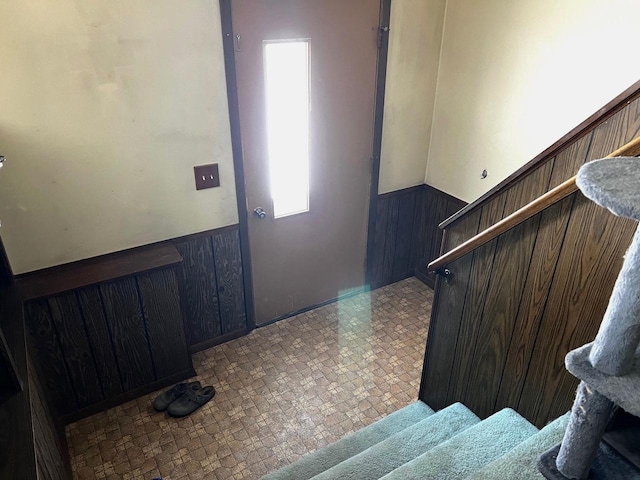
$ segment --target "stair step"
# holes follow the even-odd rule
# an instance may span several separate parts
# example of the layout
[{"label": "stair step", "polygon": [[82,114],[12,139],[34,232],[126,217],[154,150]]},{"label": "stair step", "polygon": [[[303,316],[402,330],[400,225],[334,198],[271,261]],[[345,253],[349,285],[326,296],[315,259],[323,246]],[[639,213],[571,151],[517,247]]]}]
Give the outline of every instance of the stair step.
[{"label": "stair step", "polygon": [[461,403],[456,403],[409,427],[379,443],[314,477],[313,480],[333,480],[337,479],[346,480],[376,480],[464,430],[480,422],[480,419]]},{"label": "stair step", "polygon": [[470,478],[474,480],[510,480],[516,478],[520,480],[540,479],[544,478],[540,473],[536,465],[539,456],[561,441],[567,426],[570,414],[567,413],[547,425],[539,432],[526,440],[502,456],[490,463],[474,474]]},{"label": "stair step", "polygon": [[423,480],[449,480],[466,478],[473,473],[538,432],[536,428],[514,411],[510,409],[504,409],[476,425],[465,430],[383,477],[384,480],[406,480],[410,479]]},{"label": "stair step", "polygon": [[[640,480],[640,471],[605,442],[601,442],[593,464],[588,476],[589,480]],[[543,454],[538,461],[538,467],[543,474],[545,478],[552,480],[568,480],[557,470],[556,461],[560,448],[560,444],[554,447]]]},{"label": "stair step", "polygon": [[263,480],[307,480],[357,454],[414,424],[423,420],[435,412],[424,403],[418,401],[385,417],[380,420],[320,449],[305,456],[297,461],[263,477]]}]

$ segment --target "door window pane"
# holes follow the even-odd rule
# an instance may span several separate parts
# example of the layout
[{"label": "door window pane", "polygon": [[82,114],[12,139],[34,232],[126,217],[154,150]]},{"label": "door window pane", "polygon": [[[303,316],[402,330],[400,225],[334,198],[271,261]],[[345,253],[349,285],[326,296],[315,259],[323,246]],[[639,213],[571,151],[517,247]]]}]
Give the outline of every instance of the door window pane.
[{"label": "door window pane", "polygon": [[275,218],[309,211],[309,41],[289,41],[265,42],[264,49],[268,151],[271,193]]}]

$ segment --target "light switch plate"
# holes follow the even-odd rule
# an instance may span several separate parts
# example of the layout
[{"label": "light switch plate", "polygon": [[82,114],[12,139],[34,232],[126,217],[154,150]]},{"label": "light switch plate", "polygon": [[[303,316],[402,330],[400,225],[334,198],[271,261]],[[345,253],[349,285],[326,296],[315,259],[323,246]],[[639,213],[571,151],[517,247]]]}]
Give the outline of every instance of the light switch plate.
[{"label": "light switch plate", "polygon": [[199,190],[216,187],[220,186],[220,182],[218,170],[218,163],[213,163],[215,164],[211,164],[196,166],[194,166],[194,172],[195,178],[196,190]]}]

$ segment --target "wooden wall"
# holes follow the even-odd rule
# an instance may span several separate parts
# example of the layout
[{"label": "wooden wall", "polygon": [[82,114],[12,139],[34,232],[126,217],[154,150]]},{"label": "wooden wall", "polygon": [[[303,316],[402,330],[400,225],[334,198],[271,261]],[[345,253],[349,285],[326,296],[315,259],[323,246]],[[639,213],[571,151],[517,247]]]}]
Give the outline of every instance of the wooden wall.
[{"label": "wooden wall", "polygon": [[243,270],[238,225],[174,240],[175,245],[184,259],[177,269],[181,300],[183,306],[185,330],[187,341],[193,351],[201,350],[247,333],[249,328],[245,304],[245,295],[243,283]]},{"label": "wooden wall", "polygon": [[185,339],[176,275],[173,266],[73,290],[53,296],[27,302],[25,306],[25,318],[37,367],[56,412],[69,422],[90,414],[194,374]]},{"label": "wooden wall", "polygon": [[66,439],[63,427],[58,425],[48,402],[42,389],[37,375],[30,360],[28,367],[29,375],[29,386],[32,421],[38,479],[47,480],[64,480],[69,478],[70,463]]},{"label": "wooden wall", "polygon": [[377,196],[374,244],[368,264],[368,277],[371,288],[377,288],[416,275],[433,288],[436,276],[427,273],[426,268],[427,263],[438,256],[443,232],[438,228],[438,224],[467,204],[428,185],[421,185]]},{"label": "wooden wall", "polygon": [[[577,381],[564,369],[564,357],[572,349],[593,340],[598,329],[626,250],[636,227],[635,222],[618,218],[588,200],[578,192],[452,264],[454,278],[450,284],[438,280],[427,346],[420,397],[437,410],[459,400],[483,418],[504,407],[512,407],[539,427],[568,410],[573,401]],[[636,94],[624,107],[573,141],[560,152],[477,208],[471,210],[446,228],[444,251],[449,250],[573,175],[584,162],[603,157],[640,134],[640,101]]]},{"label": "wooden wall", "polygon": [[53,417],[46,397],[41,394],[41,386],[30,365],[26,342],[22,306],[22,302],[14,290],[0,288],[0,327],[3,331],[20,384],[12,386],[1,383],[0,419],[0,479],[22,479],[63,480],[72,478],[64,429]]},{"label": "wooden wall", "polygon": [[71,421],[180,380],[194,374],[188,350],[195,351],[241,336],[249,331],[246,310],[238,226],[234,225],[161,243],[57,267],[21,276],[17,283],[27,301],[25,306],[27,327],[34,352],[34,359],[56,411],[66,421]]}]

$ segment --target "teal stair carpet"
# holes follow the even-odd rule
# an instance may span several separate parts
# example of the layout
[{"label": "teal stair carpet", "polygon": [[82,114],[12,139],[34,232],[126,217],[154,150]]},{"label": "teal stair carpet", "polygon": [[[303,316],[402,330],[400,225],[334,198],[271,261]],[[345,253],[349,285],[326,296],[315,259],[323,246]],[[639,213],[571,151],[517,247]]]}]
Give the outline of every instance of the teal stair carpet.
[{"label": "teal stair carpet", "polygon": [[482,421],[462,404],[457,403],[435,413],[423,402],[416,402],[348,436],[264,477],[263,480],[345,480],[468,479],[484,480],[543,479],[535,464],[539,456],[562,439],[568,416],[561,417],[540,431],[511,409],[505,409]]},{"label": "teal stair carpet", "polygon": [[298,461],[264,477],[263,480],[307,480],[365,450],[412,425],[421,421],[433,414],[433,410],[422,402],[416,402],[342,439],[304,457]]}]

